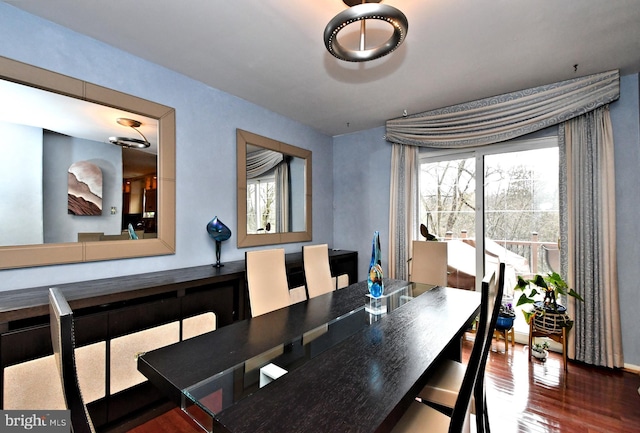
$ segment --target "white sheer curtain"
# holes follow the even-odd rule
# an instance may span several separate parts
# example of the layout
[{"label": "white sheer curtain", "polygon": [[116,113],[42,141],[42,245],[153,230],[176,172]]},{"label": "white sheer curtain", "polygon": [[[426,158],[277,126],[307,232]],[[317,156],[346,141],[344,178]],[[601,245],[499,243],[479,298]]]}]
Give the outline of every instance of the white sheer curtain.
[{"label": "white sheer curtain", "polygon": [[566,157],[566,165],[561,163],[561,174],[566,180],[566,203],[568,226],[566,270],[569,284],[585,299],[584,303],[570,298],[569,309],[570,315],[575,318],[575,338],[570,339],[570,357],[589,364],[610,367],[624,367],[618,292],[616,247],[614,143],[608,105],[566,122],[564,126],[564,152],[560,153]]},{"label": "white sheer curtain", "polygon": [[266,149],[247,153],[247,174],[246,172],[247,179],[252,179],[262,175],[262,174],[266,173],[278,165],[283,159],[283,154],[278,152],[273,151]]},{"label": "white sheer curtain", "polygon": [[419,163],[418,148],[414,146],[409,146],[394,144],[392,149],[391,170],[391,180],[389,230],[389,278],[408,279],[408,261],[411,256],[411,241],[416,238],[418,230],[419,210],[418,203],[419,199],[418,192]]},{"label": "white sheer curtain", "polygon": [[290,172],[288,159],[286,157],[282,162],[277,165],[275,172],[276,196],[276,233],[290,232],[290,182]]}]

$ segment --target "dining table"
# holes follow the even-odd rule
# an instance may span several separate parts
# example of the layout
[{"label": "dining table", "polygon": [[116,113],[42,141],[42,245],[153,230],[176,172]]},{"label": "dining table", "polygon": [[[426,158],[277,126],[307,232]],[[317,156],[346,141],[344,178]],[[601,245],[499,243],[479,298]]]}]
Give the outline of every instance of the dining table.
[{"label": "dining table", "polygon": [[440,361],[447,358],[460,359],[462,338],[479,312],[481,296],[478,292],[384,278],[384,296],[372,299],[365,281],[259,316],[234,323],[213,331],[138,356],[138,370],[171,399],[206,431],[231,433],[290,432],[389,432],[431,375]]}]

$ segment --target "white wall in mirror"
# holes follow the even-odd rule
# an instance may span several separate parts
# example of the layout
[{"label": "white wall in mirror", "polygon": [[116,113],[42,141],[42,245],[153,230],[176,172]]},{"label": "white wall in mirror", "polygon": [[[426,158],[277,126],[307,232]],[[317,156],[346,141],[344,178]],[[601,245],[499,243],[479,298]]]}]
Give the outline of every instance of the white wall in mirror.
[{"label": "white wall in mirror", "polygon": [[43,179],[42,160],[43,156],[42,129],[4,122],[0,122],[0,181],[0,245],[25,245],[42,243],[44,239],[43,214]]}]

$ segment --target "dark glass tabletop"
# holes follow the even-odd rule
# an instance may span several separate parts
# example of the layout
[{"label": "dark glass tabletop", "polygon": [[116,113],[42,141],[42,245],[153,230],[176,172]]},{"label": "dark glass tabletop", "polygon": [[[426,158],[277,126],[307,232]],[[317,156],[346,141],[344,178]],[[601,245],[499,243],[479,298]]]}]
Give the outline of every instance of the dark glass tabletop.
[{"label": "dark glass tabletop", "polygon": [[479,311],[480,296],[477,292],[385,279],[385,296],[379,300],[369,298],[366,281],[253,318],[237,322],[214,331],[141,355],[138,359],[138,369],[207,431],[229,433],[253,433],[283,431],[314,431],[385,432],[390,430],[424,384],[440,358],[460,358],[460,338]]},{"label": "dark glass tabletop", "polygon": [[269,385],[283,375],[298,368],[369,325],[379,320],[387,314],[436,286],[422,284],[409,283],[394,288],[380,298],[375,298],[365,295],[360,306],[313,329],[300,334],[259,354],[233,366],[182,390],[183,394],[182,408],[208,430],[211,430],[208,419],[246,397],[264,388],[267,393]]}]

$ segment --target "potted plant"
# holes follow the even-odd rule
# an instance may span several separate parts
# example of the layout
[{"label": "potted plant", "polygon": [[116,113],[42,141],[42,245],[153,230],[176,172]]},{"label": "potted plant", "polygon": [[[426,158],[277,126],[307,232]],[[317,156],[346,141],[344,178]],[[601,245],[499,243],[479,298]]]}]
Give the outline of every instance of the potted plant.
[{"label": "potted plant", "polygon": [[542,342],[544,343],[537,343],[533,344],[531,348],[532,354],[534,357],[543,361],[547,359],[548,353],[549,344],[546,340]]},{"label": "potted plant", "polygon": [[[561,332],[562,326],[570,329],[573,325],[573,322],[566,313],[566,308],[556,302],[559,295],[565,295],[571,296],[579,300],[584,301],[584,299],[576,292],[568,287],[568,285],[560,275],[554,271],[545,275],[536,274],[532,279],[525,279],[518,275],[517,285],[513,289],[523,291],[517,302],[516,306],[527,304],[533,304],[533,310],[522,310],[527,324],[533,319],[536,327],[551,332]],[[538,300],[541,292],[544,296],[543,301]]]},{"label": "potted plant", "polygon": [[510,302],[501,304],[496,324],[496,329],[501,330],[507,330],[512,329],[515,318],[515,309],[514,311],[513,306]]}]

